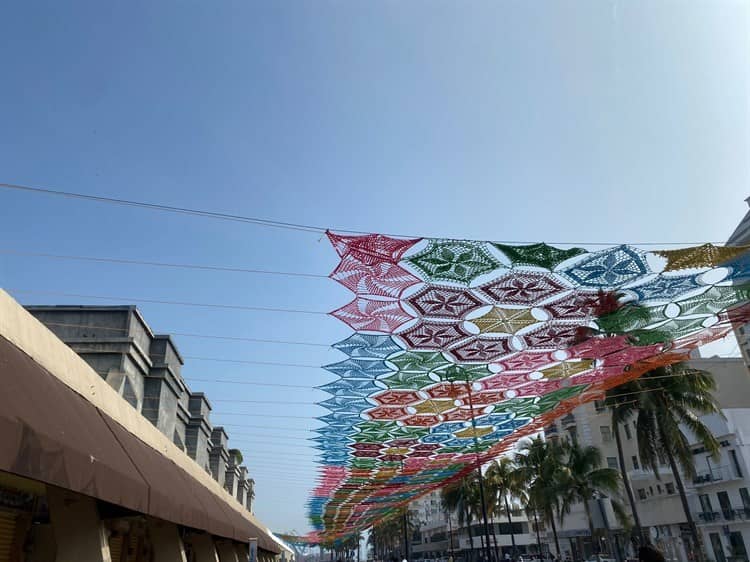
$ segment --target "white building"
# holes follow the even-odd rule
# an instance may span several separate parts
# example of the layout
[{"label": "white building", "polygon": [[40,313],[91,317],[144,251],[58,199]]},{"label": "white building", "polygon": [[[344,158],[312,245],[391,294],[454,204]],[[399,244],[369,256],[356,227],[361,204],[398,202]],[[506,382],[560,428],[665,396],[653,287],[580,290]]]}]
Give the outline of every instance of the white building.
[{"label": "white building", "polygon": [[[701,533],[709,557],[717,562],[747,561],[750,544],[750,374],[743,360],[739,358],[692,359],[691,366],[713,373],[718,386],[716,394],[723,416],[714,415],[702,417],[721,444],[720,460],[714,460],[696,442],[692,445],[698,477],[692,482],[683,477],[692,513]],[[665,461],[658,469],[659,478],[650,470],[643,467],[638,455],[634,424],[632,420],[620,427],[626,464],[642,525],[647,528],[654,542],[662,548],[668,559],[682,562],[688,560],[689,531],[671,470]],[[613,436],[610,413],[599,403],[591,403],[578,408],[570,415],[558,420],[547,433],[547,438],[576,438],[581,445],[593,445],[600,448],[607,466],[619,469],[616,444]],[[591,555],[592,545],[582,504],[564,519],[560,534],[563,554],[567,552],[575,559]],[[611,529],[611,539],[602,541],[603,550],[615,556],[615,539],[623,556],[633,555],[620,526],[609,507],[607,521]],[[601,517],[597,517],[598,541],[607,534]],[[623,493],[624,505],[629,513],[629,506]]]},{"label": "white building", "polygon": [[[467,528],[459,524],[457,514],[450,516],[442,509],[440,491],[435,491],[412,503],[410,509],[412,520],[416,522],[418,529],[410,539],[411,560],[437,560],[446,559],[452,554],[454,558],[460,558],[465,561],[482,560],[485,531],[483,520],[473,520],[471,527],[471,540]],[[537,540],[534,524],[517,505],[511,512],[511,526],[504,515],[490,519],[490,546],[494,554],[496,545],[501,558],[507,553],[512,555],[511,527],[518,554],[537,553]],[[544,541],[544,530],[540,528],[543,552],[546,548]]]}]

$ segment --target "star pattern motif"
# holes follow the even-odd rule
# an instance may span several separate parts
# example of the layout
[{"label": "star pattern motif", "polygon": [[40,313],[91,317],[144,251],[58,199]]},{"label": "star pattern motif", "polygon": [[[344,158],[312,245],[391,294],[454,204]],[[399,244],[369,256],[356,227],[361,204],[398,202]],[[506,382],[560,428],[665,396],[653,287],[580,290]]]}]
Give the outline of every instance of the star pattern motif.
[{"label": "star pattern motif", "polygon": [[477,292],[483,295],[490,303],[499,305],[506,304],[532,307],[568,289],[562,282],[547,274],[520,272],[516,274],[511,273],[503,276],[498,279],[478,287]]},{"label": "star pattern motif", "polygon": [[491,310],[482,316],[471,320],[479,329],[480,333],[495,333],[514,334],[520,330],[540,322],[533,315],[530,309],[514,309],[498,307],[493,307]]},{"label": "star pattern motif", "polygon": [[447,287],[433,286],[427,286],[405,300],[419,315],[427,317],[453,319],[462,317],[483,305],[480,299],[475,296],[469,291]]},{"label": "star pattern motif", "polygon": [[582,288],[591,288],[614,287],[634,280],[648,273],[649,268],[641,253],[627,246],[621,246],[590,255],[569,268],[562,270],[562,273]]},{"label": "star pattern motif", "polygon": [[489,253],[484,243],[479,243],[463,241],[439,241],[431,240],[427,248],[414,256],[407,258],[407,262],[428,281],[450,281],[468,285],[473,279],[496,269],[501,265],[499,261]]}]

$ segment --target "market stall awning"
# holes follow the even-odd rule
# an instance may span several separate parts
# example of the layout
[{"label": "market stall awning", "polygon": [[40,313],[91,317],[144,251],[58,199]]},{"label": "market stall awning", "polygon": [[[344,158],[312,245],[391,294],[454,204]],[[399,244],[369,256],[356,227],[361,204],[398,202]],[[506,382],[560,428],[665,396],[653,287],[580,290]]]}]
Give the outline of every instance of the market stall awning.
[{"label": "market stall awning", "polygon": [[243,513],[161,452],[150,446],[47,370],[6,338],[0,336],[0,435],[0,470],[77,492],[139,512],[219,536],[244,541],[256,536],[260,548],[278,554],[280,550],[279,544],[247,515]]}]

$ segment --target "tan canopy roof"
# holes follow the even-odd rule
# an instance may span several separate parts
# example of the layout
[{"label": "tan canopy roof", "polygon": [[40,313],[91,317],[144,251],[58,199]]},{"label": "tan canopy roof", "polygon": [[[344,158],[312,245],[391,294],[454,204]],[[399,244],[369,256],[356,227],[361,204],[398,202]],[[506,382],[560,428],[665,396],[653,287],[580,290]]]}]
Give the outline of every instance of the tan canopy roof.
[{"label": "tan canopy roof", "polygon": [[[233,499],[227,493],[224,497],[199,480],[199,475],[175,463],[173,451],[168,455],[152,447],[38,363],[2,334],[0,340],[0,424],[0,470],[68,489],[146,514],[223,537],[244,541],[257,536],[260,549],[280,553],[280,546],[249,514],[230,504]],[[0,291],[0,312],[4,295]],[[165,450],[172,444],[164,444]]]}]

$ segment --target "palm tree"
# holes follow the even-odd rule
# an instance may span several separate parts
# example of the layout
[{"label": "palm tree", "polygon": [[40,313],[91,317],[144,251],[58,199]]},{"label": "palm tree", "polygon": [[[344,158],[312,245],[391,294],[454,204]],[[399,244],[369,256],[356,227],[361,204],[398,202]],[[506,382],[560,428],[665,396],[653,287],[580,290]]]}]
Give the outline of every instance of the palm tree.
[{"label": "palm tree", "polygon": [[470,477],[465,477],[449,485],[441,491],[441,501],[444,508],[450,513],[457,512],[459,525],[464,525],[467,531],[470,543],[470,549],[473,554],[474,548],[473,535],[471,530],[471,526],[475,513],[474,502],[477,495]]},{"label": "palm tree", "polygon": [[403,514],[402,510],[397,510],[390,516],[378,521],[372,528],[369,537],[369,541],[372,546],[377,558],[385,559],[389,549],[392,553],[401,542],[403,534],[402,516]]},{"label": "palm tree", "polygon": [[489,494],[493,501],[491,512],[499,515],[503,509],[507,518],[512,546],[512,558],[516,558],[517,549],[512,524],[509,497],[518,497],[522,487],[521,483],[519,482],[517,468],[513,461],[510,457],[503,457],[492,462],[488,468],[485,475],[485,480],[490,491]]},{"label": "palm tree", "polygon": [[607,392],[606,405],[610,408],[611,414],[611,424],[615,439],[618,457],[618,462],[622,484],[627,496],[630,505],[633,522],[632,536],[635,537],[640,545],[647,544],[649,540],[642,527],[633,491],[625,462],[625,458],[622,443],[622,439],[620,429],[620,424],[625,422],[629,414],[630,399],[626,396],[618,395],[618,388]]},{"label": "palm tree", "polygon": [[550,525],[552,529],[557,555],[561,553],[555,520],[556,516],[561,514],[560,479],[564,450],[560,445],[552,441],[544,441],[540,436],[521,444],[519,452],[514,459],[519,468],[517,472],[519,480],[527,489],[528,500]]},{"label": "palm tree", "polygon": [[[598,550],[598,542],[594,540],[595,532],[589,501],[593,499],[599,494],[613,496],[619,494],[620,475],[617,470],[609,468],[601,468],[602,460],[602,452],[595,446],[582,446],[574,442],[565,447],[566,456],[561,474],[560,491],[562,495],[561,511],[569,514],[572,503],[583,502],[595,554]],[[617,501],[612,498],[612,503],[616,513],[621,513],[621,509]]]},{"label": "palm tree", "polygon": [[635,417],[635,424],[639,455],[644,466],[652,469],[657,477],[660,456],[666,457],[676,484],[697,556],[702,560],[706,558],[698,530],[690,510],[680,469],[689,477],[695,477],[694,461],[689,441],[680,426],[684,426],[709,453],[718,457],[719,443],[705,424],[700,420],[699,415],[721,413],[712,393],[716,386],[711,374],[681,363],[654,369],[638,379],[610,391],[608,399],[618,410],[618,419],[623,421]]}]

